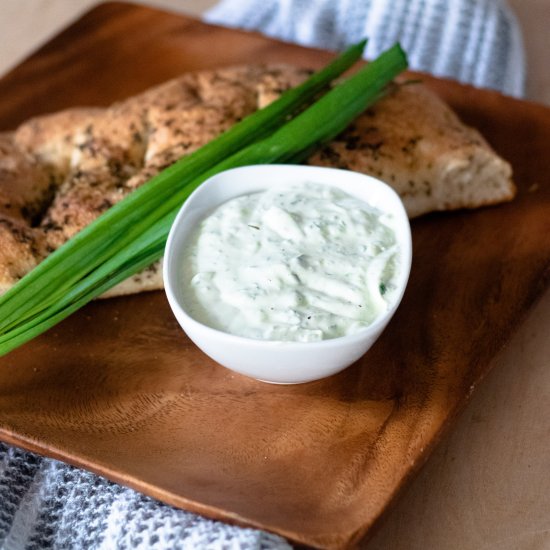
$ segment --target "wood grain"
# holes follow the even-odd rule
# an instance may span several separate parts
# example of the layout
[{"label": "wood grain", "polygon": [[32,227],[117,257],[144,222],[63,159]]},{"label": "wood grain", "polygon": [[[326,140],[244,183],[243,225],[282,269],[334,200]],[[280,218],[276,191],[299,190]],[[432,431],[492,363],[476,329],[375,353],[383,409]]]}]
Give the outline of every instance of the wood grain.
[{"label": "wood grain", "polygon": [[[336,377],[302,386],[269,386],[231,373],[206,358],[182,335],[161,292],[93,303],[49,333],[0,360],[0,436],[7,441],[82,466],[168,502],[218,519],[265,528],[302,544],[339,549],[362,540],[405,483],[420,466],[489,367],[491,361],[548,283],[550,251],[550,189],[541,178],[549,172],[550,110],[453,83],[426,78],[427,83],[448,100],[466,121],[478,127],[503,156],[512,162],[520,192],[513,204],[477,211],[427,216],[413,223],[414,258],[410,284],[399,311],[381,339],[361,361]],[[98,7],[0,81],[0,128],[8,129],[32,115],[77,104],[104,105],[188,70],[255,61],[285,61],[313,67],[323,64],[330,54],[271,41],[258,35],[211,27],[190,19],[115,2]]]}]

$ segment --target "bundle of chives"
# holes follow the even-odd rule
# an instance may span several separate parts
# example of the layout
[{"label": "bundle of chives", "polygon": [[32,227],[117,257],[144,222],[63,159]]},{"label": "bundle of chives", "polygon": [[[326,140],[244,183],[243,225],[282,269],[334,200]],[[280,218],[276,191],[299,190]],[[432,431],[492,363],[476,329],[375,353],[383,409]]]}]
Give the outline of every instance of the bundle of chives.
[{"label": "bundle of chives", "polygon": [[165,205],[168,199],[177,199],[177,193],[200,174],[247,145],[264,137],[285,122],[359,59],[365,45],[365,41],[353,46],[301,85],[288,91],[272,104],[246,118],[192,154],[180,160],[154,177],[146,184],[115,205],[49,256],[16,285],[0,298],[0,334],[33,314],[35,309],[57,301],[69,287],[127,244],[145,227],[144,216],[160,218],[167,212]]},{"label": "bundle of chives", "polygon": [[243,165],[302,161],[316,146],[335,137],[356,117],[383,94],[386,87],[407,65],[406,56],[397,44],[300,113],[295,113],[332,80],[351,65],[360,55],[364,46],[363,42],[350,49],[328,66],[300,86],[288,92],[267,108],[255,113],[209,144],[167,169],[105,213],[49,257],[0,299],[0,355],[4,354],[48,329],[94,298],[161,257],[170,226],[184,200],[204,181],[220,171]]}]

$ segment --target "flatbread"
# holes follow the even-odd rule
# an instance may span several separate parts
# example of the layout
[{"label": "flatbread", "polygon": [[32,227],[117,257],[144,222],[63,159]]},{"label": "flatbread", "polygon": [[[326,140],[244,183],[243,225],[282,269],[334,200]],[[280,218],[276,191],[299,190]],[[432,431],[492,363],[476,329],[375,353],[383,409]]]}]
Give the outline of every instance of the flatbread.
[{"label": "flatbread", "polygon": [[[0,134],[0,293],[4,292],[48,255],[111,206],[176,160],[200,147],[244,117],[274,100],[285,90],[304,80],[310,71],[281,65],[277,66],[248,66],[190,73],[107,108],[80,108],[31,119],[11,133]],[[446,105],[421,85],[399,87],[358,118],[346,132],[312,156],[308,163],[355,170],[376,176],[393,186],[400,195],[411,218],[431,211],[475,207],[510,200],[515,192],[509,164],[495,154],[477,131],[464,125]],[[112,296],[162,288],[162,271],[158,263],[113,288],[103,296]]]}]

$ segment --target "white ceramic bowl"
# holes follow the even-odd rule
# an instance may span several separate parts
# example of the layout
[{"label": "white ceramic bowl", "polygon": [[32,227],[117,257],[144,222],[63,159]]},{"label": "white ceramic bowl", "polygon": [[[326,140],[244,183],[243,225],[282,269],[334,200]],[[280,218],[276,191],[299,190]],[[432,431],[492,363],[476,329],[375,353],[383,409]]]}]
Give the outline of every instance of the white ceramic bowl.
[{"label": "white ceramic bowl", "polygon": [[[165,251],[163,270],[165,290],[171,307],[178,321],[191,340],[205,353],[223,366],[245,375],[271,383],[303,383],[335,374],[358,360],[373,344],[391,319],[401,300],[409,277],[412,253],[410,225],[400,198],[389,186],[379,180],[356,172],[318,167],[291,165],[258,165],[233,169],[218,174],[206,181],[188,198],[176,218],[169,234]],[[369,326],[351,335],[315,342],[289,342],[256,340],[230,334],[209,327],[191,317],[185,310],[180,279],[185,247],[194,229],[214,208],[231,199],[241,195],[305,181],[331,185],[385,212],[393,213],[396,220],[396,237],[401,250],[401,268],[396,278],[397,289],[394,301],[385,313]]]}]

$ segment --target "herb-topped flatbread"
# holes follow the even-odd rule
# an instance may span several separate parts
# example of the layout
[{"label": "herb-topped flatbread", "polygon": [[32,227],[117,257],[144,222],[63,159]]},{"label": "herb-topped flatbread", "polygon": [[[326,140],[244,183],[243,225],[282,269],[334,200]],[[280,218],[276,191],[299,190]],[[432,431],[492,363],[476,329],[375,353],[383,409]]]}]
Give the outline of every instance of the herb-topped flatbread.
[{"label": "herb-topped flatbread", "polygon": [[[111,206],[165,167],[200,147],[239,120],[278,97],[282,92],[304,80],[310,72],[289,66],[246,66],[187,74],[108,108],[80,108],[31,119],[13,132],[0,135],[0,293],[4,292],[49,254]],[[452,111],[434,95],[420,85],[400,87],[367,111],[341,136],[312,155],[308,163],[355,170],[376,176],[393,186],[400,195],[411,218],[431,211],[475,207],[510,200],[515,192],[509,164],[495,154],[477,131],[463,125]],[[113,288],[104,296],[111,296],[163,288],[159,263]]]}]

